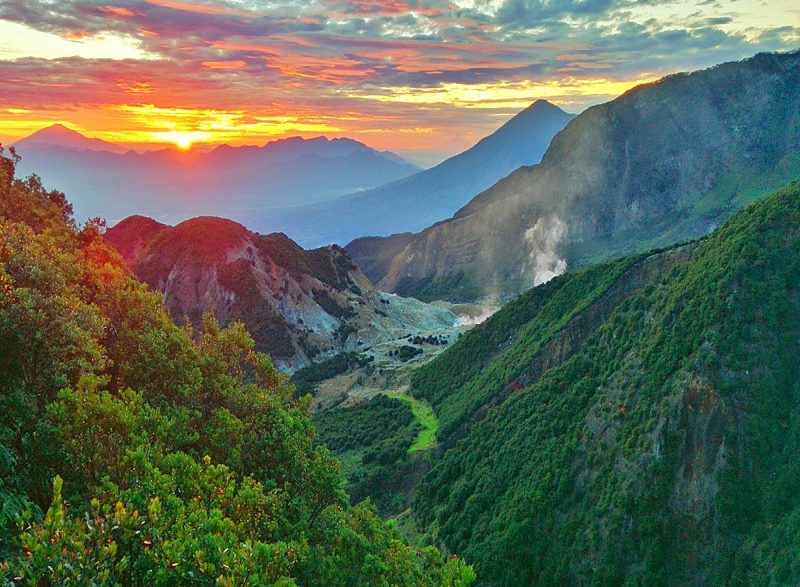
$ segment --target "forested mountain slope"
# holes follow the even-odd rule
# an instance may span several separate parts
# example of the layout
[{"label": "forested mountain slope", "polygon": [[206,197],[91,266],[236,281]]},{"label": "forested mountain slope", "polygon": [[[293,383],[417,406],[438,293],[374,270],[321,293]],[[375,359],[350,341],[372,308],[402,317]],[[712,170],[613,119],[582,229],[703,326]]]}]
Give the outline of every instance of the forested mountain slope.
[{"label": "forested mountain slope", "polygon": [[493,585],[597,584],[602,585],[789,585],[800,577],[800,466],[796,459],[800,442],[800,185],[796,183],[739,213],[704,241],[563,275],[512,302],[418,372],[411,392],[431,401],[442,422],[443,458],[419,485],[414,504],[416,519],[439,541],[473,561],[482,583]]},{"label": "forested mountain slope", "polygon": [[315,440],[307,399],[299,399],[267,356],[254,351],[254,342],[239,323],[223,328],[209,315],[197,333],[172,323],[160,298],[132,276],[117,253],[101,238],[98,224],[76,227],[64,194],[45,190],[37,179],[14,180],[15,160],[0,153],[0,505],[0,585],[220,585],[329,586],[377,585],[462,586],[470,584],[473,572],[460,561],[445,560],[436,549],[413,550],[379,519],[371,505],[348,506],[338,463]]},{"label": "forested mountain slope", "polygon": [[587,109],[554,138],[540,165],[518,170],[472,200],[451,219],[441,222],[403,242],[389,263],[383,260],[375,266],[386,273],[370,275],[382,290],[429,299],[463,300],[491,296],[504,300],[565,270],[705,235],[744,205],[800,176],[800,52],[759,55],[745,61],[728,63],[694,73],[671,75],[655,83],[640,86],[610,102]]}]

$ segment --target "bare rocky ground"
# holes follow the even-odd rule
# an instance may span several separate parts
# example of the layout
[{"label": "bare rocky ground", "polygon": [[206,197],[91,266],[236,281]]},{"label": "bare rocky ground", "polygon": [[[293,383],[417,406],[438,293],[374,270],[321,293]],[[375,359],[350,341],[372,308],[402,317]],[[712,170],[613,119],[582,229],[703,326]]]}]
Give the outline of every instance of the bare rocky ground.
[{"label": "bare rocky ground", "polygon": [[[348,407],[380,394],[389,392],[406,393],[413,372],[448,348],[464,333],[496,311],[496,306],[473,304],[450,304],[446,302],[423,303],[413,298],[405,298],[390,294],[380,294],[386,301],[386,312],[400,323],[407,324],[406,328],[390,330],[381,329],[377,325],[365,338],[373,343],[361,345],[360,352],[373,360],[367,365],[319,383],[313,404],[314,411],[324,411],[337,407]],[[411,347],[422,352],[406,360],[400,354],[402,347]],[[454,319],[449,324],[442,318],[449,313]]]}]

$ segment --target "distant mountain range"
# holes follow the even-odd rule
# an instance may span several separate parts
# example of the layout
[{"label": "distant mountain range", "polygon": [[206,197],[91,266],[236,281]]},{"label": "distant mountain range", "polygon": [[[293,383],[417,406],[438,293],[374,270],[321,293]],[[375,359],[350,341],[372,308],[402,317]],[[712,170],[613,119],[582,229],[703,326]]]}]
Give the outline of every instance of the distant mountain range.
[{"label": "distant mountain range", "polygon": [[279,366],[289,370],[345,351],[364,351],[375,343],[398,338],[423,330],[453,326],[457,318],[449,311],[412,300],[405,300],[378,292],[352,262],[342,248],[335,246],[306,251],[283,234],[259,235],[232,221],[213,217],[194,218],[171,227],[142,216],[131,216],[107,231],[105,237],[122,255],[126,263],[140,279],[163,294],[165,307],[178,324],[186,317],[199,328],[204,313],[211,312],[222,323],[238,320],[244,323],[256,342],[258,349],[271,355]]},{"label": "distant mountain range", "polygon": [[448,218],[478,193],[521,166],[538,163],[553,137],[575,116],[544,100],[538,100],[472,147],[432,168],[376,188],[344,196],[319,204],[283,211],[269,211],[262,215],[257,214],[251,220],[253,226],[286,232],[305,246],[317,246],[334,242],[343,244],[362,236],[381,235],[420,230],[438,221]]},{"label": "distant mountain range", "polygon": [[56,185],[69,196],[79,219],[101,215],[112,223],[132,214],[145,214],[171,223],[200,215],[222,215],[248,222],[251,217],[268,215],[271,208],[309,204],[355,191],[369,188],[416,173],[421,169],[390,152],[379,152],[357,141],[345,138],[330,139],[323,137],[308,139],[295,137],[273,141],[261,147],[232,147],[224,145],[207,152],[196,151],[180,152],[173,149],[137,153],[98,139],[91,139],[57,124],[39,131],[15,144],[23,159],[19,167],[20,174],[38,172],[46,185]]},{"label": "distant mountain range", "polygon": [[586,110],[556,135],[539,165],[521,168],[483,192],[452,217],[417,234],[356,241],[346,248],[382,290],[429,299],[470,300],[487,296],[504,300],[569,268],[577,268],[632,252],[665,245],[707,234],[731,214],[764,193],[800,176],[800,52],[779,54],[761,54],[744,61],[725,64],[694,73],[672,75],[652,84],[640,86],[612,101]]}]

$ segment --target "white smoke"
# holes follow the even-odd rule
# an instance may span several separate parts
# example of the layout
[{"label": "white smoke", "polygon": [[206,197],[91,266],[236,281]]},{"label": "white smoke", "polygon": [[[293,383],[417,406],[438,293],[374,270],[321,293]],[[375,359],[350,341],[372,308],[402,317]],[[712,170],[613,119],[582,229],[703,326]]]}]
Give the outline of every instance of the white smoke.
[{"label": "white smoke", "polygon": [[483,309],[479,314],[463,314],[459,316],[455,326],[477,325],[482,323],[490,317],[497,311],[497,307]]},{"label": "white smoke", "polygon": [[532,228],[527,229],[524,236],[530,247],[529,260],[529,265],[533,272],[533,285],[538,286],[565,272],[567,268],[566,259],[561,258],[556,254],[556,249],[560,242],[566,237],[568,226],[555,215],[547,219],[540,217]]}]

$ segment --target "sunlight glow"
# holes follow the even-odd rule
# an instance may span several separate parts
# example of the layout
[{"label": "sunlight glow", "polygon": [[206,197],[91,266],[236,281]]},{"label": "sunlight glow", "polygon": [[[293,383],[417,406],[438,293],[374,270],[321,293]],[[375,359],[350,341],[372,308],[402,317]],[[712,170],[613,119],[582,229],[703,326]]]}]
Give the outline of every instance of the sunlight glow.
[{"label": "sunlight glow", "polygon": [[256,142],[286,135],[290,133],[335,133],[343,130],[338,126],[332,124],[321,118],[296,115],[258,116],[243,110],[192,109],[186,108],[164,108],[149,104],[130,105],[124,104],[107,108],[124,114],[131,129],[102,133],[103,139],[125,143],[145,143],[149,142],[172,143],[183,149],[189,149],[193,143],[233,143],[245,138]]},{"label": "sunlight glow", "polygon": [[206,132],[176,131],[168,131],[170,132],[152,133],[151,137],[158,142],[162,142],[173,143],[180,149],[185,151],[190,149],[195,142],[205,142],[210,138],[210,134]]}]

